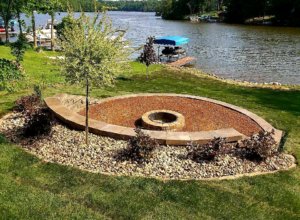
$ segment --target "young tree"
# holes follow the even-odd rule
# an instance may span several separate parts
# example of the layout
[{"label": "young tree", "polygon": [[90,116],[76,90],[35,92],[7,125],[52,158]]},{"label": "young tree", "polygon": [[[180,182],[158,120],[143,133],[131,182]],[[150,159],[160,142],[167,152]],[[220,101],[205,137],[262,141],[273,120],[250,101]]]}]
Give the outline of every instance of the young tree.
[{"label": "young tree", "polygon": [[14,0],[0,0],[0,18],[1,16],[4,22],[5,29],[6,43],[9,43],[9,22],[13,17],[14,16],[13,12]]},{"label": "young tree", "polygon": [[117,32],[113,29],[111,21],[104,13],[101,19],[98,18],[99,15],[92,19],[82,13],[79,19],[75,20],[75,25],[64,28],[64,38],[61,43],[65,59],[62,60],[62,70],[67,82],[74,84],[80,84],[85,86],[86,94],[86,143],[88,146],[89,118],[89,97],[90,87],[94,86],[97,87],[113,85],[116,74],[123,72],[127,66],[127,63],[129,52],[126,46],[129,43],[123,41],[124,32]]},{"label": "young tree", "polygon": [[150,65],[156,62],[157,62],[157,56],[154,49],[154,37],[148,37],[146,44],[144,46],[143,51],[140,57],[140,61],[146,65],[146,73],[148,79],[148,69]]}]

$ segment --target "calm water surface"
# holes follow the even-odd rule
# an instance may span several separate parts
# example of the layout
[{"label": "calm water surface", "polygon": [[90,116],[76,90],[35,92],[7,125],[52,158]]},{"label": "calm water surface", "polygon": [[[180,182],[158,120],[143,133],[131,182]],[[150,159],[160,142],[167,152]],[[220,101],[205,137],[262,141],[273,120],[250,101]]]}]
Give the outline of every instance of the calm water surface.
[{"label": "calm water surface", "polygon": [[[221,77],[258,82],[279,82],[285,84],[300,84],[300,28],[253,26],[218,24],[199,23],[195,24],[189,22],[175,21],[166,21],[154,16],[154,13],[124,12],[109,12],[108,14],[112,19],[115,27],[128,30],[126,38],[131,41],[133,46],[137,47],[145,43],[145,39],[149,36],[179,35],[188,36],[191,40],[188,46],[189,55],[197,57],[197,67],[207,72],[216,74]],[[50,16],[46,15],[37,15],[37,25],[45,25]],[[57,16],[58,21],[67,14],[63,13]]]}]

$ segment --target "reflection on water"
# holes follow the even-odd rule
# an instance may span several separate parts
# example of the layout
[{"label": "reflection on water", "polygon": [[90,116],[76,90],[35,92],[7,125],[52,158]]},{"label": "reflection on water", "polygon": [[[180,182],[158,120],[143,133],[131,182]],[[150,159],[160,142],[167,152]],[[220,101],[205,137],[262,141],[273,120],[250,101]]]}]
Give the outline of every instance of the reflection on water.
[{"label": "reflection on water", "polygon": [[[300,84],[300,28],[271,27],[217,24],[210,24],[204,23],[194,24],[189,22],[173,21],[166,21],[154,16],[154,13],[124,12],[109,12],[109,16],[112,18],[113,22],[116,27],[128,30],[126,38],[131,40],[133,46],[137,47],[143,44],[148,36],[179,35],[184,35],[191,39],[188,50],[189,54],[197,58],[197,66],[206,72],[213,73],[219,76],[227,78],[233,78],[243,80],[259,82],[278,82],[288,84]],[[50,17],[46,15],[37,15],[37,26],[44,25]],[[57,16],[57,20],[61,20],[61,18],[67,14],[63,13]],[[29,19],[25,18],[26,21],[29,25]]]}]

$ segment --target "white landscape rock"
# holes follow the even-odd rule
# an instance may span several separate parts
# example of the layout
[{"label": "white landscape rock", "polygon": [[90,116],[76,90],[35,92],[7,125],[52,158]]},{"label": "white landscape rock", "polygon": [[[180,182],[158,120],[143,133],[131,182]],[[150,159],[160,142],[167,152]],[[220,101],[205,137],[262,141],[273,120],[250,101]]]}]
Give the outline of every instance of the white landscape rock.
[{"label": "white landscape rock", "polygon": [[85,137],[85,131],[80,131],[72,130],[58,122],[55,122],[50,135],[34,139],[25,139],[20,135],[24,122],[22,115],[18,113],[14,113],[4,118],[0,124],[0,131],[11,141],[18,144],[26,150],[43,160],[49,162],[72,166],[86,171],[116,175],[142,176],[163,178],[170,179],[197,179],[228,176],[240,174],[258,172],[266,172],[289,168],[293,165],[294,161],[291,156],[284,154],[280,154],[268,159],[264,162],[258,163],[236,157],[232,155],[225,155],[212,162],[205,162],[197,163],[187,158],[187,151],[186,147],[174,146],[159,146],[154,152],[153,158],[147,163],[141,164],[131,161],[120,161],[116,159],[118,153],[127,147],[127,142],[110,138],[90,134],[90,144],[87,148],[84,143]]}]

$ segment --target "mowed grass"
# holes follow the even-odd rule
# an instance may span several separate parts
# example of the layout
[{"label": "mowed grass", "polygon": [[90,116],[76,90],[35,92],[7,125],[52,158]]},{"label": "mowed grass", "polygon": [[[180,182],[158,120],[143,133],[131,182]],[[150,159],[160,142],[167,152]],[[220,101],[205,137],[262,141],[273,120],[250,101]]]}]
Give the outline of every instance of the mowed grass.
[{"label": "mowed grass", "polygon": [[[43,162],[16,146],[8,142],[4,137],[0,135],[0,219],[300,219],[300,171],[298,167],[288,171],[283,171],[275,174],[252,177],[246,177],[235,180],[211,181],[161,181],[153,179],[130,177],[116,177],[84,172],[74,168]],[[110,88],[92,89],[92,97],[105,97],[131,93],[154,92],[162,92],[188,94],[208,97],[220,100],[249,109],[267,120],[277,128],[286,131],[285,142],[283,146],[284,151],[293,154],[296,158],[300,158],[300,90],[296,89],[288,91],[250,88],[228,84],[203,76],[197,76],[181,71],[168,70],[160,66],[152,66],[150,80],[147,80],[144,66],[132,62],[132,70],[125,72],[117,78],[115,86]],[[28,50],[23,63],[27,76],[17,92],[10,93],[0,92],[0,115],[10,112],[14,101],[22,95],[31,93],[33,84],[38,84],[42,86],[44,96],[65,92],[75,94],[84,94],[84,88],[65,84],[58,70],[46,56],[56,56],[51,52],[36,53]],[[0,47],[0,57],[12,58],[9,54],[9,48]]]}]

